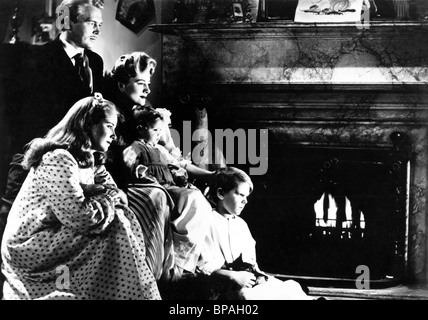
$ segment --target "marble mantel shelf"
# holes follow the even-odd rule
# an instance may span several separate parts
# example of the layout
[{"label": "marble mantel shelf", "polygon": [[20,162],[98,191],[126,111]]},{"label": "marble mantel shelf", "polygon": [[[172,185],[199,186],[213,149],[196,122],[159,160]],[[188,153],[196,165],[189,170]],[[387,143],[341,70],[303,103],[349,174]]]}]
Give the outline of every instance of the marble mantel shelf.
[{"label": "marble mantel shelf", "polygon": [[369,34],[369,35],[385,37],[392,33],[396,34],[397,32],[403,36],[416,33],[428,33],[428,21],[373,21],[366,25],[356,25],[356,23],[297,23],[283,21],[285,22],[263,22],[248,24],[231,23],[217,24],[201,24],[197,23],[179,24],[158,24],[150,25],[149,29],[154,32],[169,35],[175,35],[191,37],[215,37],[240,38],[273,36],[282,37],[299,35],[300,36],[336,38],[353,36],[357,34]]},{"label": "marble mantel shelf", "polygon": [[291,83],[285,82],[270,82],[272,83],[250,81],[246,82],[238,82],[226,81],[222,82],[218,81],[207,81],[206,83],[208,87],[224,87],[234,88],[230,90],[244,90],[256,92],[260,91],[269,92],[269,91],[276,92],[280,91],[295,92],[356,92],[371,92],[386,93],[391,92],[412,94],[410,93],[428,95],[428,83],[424,82],[416,83],[393,83],[371,82],[361,83],[355,82],[343,83],[332,83],[296,82]]},{"label": "marble mantel shelf", "polygon": [[[165,24],[151,25],[150,30],[161,34],[164,54],[164,70],[168,70],[169,77],[179,69],[177,64],[183,63],[183,67],[187,65],[194,74],[191,86],[216,83],[267,84],[285,84],[298,85],[302,83],[313,85],[349,84],[355,90],[354,84],[369,86],[373,84],[390,85],[428,84],[428,21],[421,22],[415,21],[374,21],[365,29],[359,29],[355,23],[329,24],[305,24],[288,22],[269,22],[249,24]],[[168,54],[176,57],[172,65],[168,66]],[[182,83],[188,83],[189,79],[181,79]]]}]

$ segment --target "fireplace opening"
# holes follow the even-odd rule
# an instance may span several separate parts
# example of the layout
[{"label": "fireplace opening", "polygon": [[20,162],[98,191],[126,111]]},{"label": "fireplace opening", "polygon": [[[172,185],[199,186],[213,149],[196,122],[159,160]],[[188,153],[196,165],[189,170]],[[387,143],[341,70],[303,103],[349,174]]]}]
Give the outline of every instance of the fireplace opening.
[{"label": "fireplace opening", "polygon": [[[269,143],[269,169],[266,175],[253,178],[255,185],[245,217],[257,242],[258,261],[261,269],[284,278],[292,277],[306,279],[312,284],[355,287],[355,281],[361,273],[356,269],[360,266],[367,267],[371,287],[387,287],[401,283],[404,277],[406,260],[407,203],[408,195],[409,157],[408,149],[396,144],[390,147],[369,147],[295,146],[278,143]],[[401,134],[395,132],[395,138],[403,138]]]}]

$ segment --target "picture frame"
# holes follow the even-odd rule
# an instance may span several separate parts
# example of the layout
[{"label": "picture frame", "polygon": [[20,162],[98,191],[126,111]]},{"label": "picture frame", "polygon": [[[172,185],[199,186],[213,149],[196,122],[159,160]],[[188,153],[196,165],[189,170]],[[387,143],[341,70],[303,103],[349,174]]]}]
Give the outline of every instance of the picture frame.
[{"label": "picture frame", "polygon": [[[427,16],[427,12],[418,8],[418,1],[400,1],[386,0],[379,1],[369,0],[371,4],[370,7],[370,20],[384,20],[389,21],[395,19],[403,19],[418,20],[418,15]],[[260,13],[259,15],[260,21],[266,22],[271,21],[294,21],[296,11],[299,0],[260,0]],[[409,5],[408,12],[399,12],[399,9],[393,8],[397,5],[405,6],[407,2]],[[400,16],[410,16],[407,18],[400,18]],[[320,2],[319,0],[312,2]]]},{"label": "picture frame", "polygon": [[46,43],[54,40],[58,33],[56,28],[55,25],[55,20],[52,18],[51,20],[45,19],[34,22],[33,26],[32,27],[32,44],[35,45],[42,45]]},{"label": "picture frame", "polygon": [[294,22],[305,23],[323,23],[360,22],[363,2],[363,0],[338,0],[334,1],[328,0],[319,0],[316,5],[312,0],[299,0],[294,18]]},{"label": "picture frame", "polygon": [[283,21],[294,21],[295,13],[298,4],[298,0],[280,0],[282,1],[274,0],[260,0],[260,11],[259,16],[261,21],[274,21],[278,20]]},{"label": "picture frame", "polygon": [[31,33],[32,41],[31,41],[33,45],[42,45],[46,43],[54,40],[61,31],[56,27],[56,17],[53,13],[55,7],[55,3],[51,0],[46,0],[45,8],[45,12],[40,15],[31,17]]},{"label": "picture frame", "polygon": [[135,33],[139,33],[147,26],[149,22],[155,18],[155,8],[153,0],[119,0],[116,12],[116,20],[129,29]]},{"label": "picture frame", "polygon": [[238,2],[233,2],[232,4],[233,10],[233,14],[235,19],[237,20],[244,19],[244,15],[243,11],[242,4]]},{"label": "picture frame", "polygon": [[248,0],[228,0],[226,4],[227,20],[230,23],[250,23],[255,22],[253,18],[251,6]]}]

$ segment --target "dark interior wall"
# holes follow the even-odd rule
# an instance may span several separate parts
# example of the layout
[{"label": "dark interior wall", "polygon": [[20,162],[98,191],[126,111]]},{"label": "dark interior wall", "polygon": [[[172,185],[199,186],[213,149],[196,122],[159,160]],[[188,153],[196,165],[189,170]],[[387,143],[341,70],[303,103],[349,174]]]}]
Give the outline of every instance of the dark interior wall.
[{"label": "dark interior wall", "polygon": [[[34,17],[38,17],[42,16],[45,10],[45,0],[19,0],[19,11],[22,15],[22,23],[19,29],[19,33],[18,35],[21,41],[30,42],[32,37],[31,30],[31,19]],[[16,7],[16,1],[12,0],[2,0],[0,6],[0,14],[1,20],[0,29],[0,38],[4,42],[8,42],[10,38],[11,34],[11,28],[10,23]]]},{"label": "dark interior wall", "polygon": [[14,7],[13,1],[10,0],[0,1],[0,39],[5,39],[10,19],[13,13],[13,5]]}]

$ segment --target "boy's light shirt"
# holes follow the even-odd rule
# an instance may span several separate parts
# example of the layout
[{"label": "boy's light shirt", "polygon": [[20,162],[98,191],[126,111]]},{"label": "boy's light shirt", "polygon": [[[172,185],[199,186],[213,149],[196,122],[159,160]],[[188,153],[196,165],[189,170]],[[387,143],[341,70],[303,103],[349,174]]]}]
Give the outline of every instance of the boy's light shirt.
[{"label": "boy's light shirt", "polygon": [[242,218],[236,215],[223,215],[214,210],[212,212],[212,223],[204,243],[203,249],[199,266],[201,272],[209,275],[213,272],[222,268],[227,263],[231,263],[241,255],[244,261],[252,264],[256,264],[256,252],[255,248],[256,242],[252,236],[247,224]]}]

